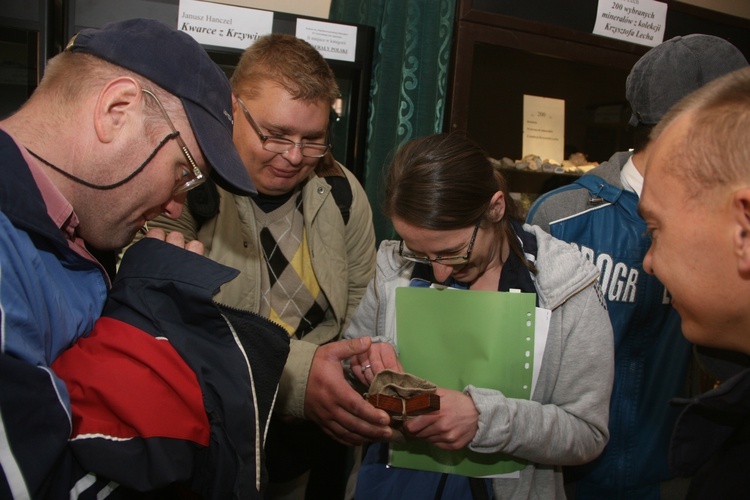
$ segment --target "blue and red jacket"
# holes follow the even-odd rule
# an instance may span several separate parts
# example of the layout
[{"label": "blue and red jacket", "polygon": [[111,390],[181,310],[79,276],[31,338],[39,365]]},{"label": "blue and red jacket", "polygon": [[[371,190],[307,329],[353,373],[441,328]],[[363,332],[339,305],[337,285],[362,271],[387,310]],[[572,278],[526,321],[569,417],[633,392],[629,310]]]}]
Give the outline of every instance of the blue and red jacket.
[{"label": "blue and red jacket", "polygon": [[260,498],[267,481],[263,453],[266,432],[289,347],[289,337],[282,328],[257,315],[217,304],[211,299],[221,285],[237,276],[239,272],[159,240],[145,239],[132,246],[125,254],[105,308],[90,335],[62,354],[51,366],[69,388],[74,428],[69,442],[75,457],[84,469],[138,491],[150,492],[177,484],[206,498]]}]

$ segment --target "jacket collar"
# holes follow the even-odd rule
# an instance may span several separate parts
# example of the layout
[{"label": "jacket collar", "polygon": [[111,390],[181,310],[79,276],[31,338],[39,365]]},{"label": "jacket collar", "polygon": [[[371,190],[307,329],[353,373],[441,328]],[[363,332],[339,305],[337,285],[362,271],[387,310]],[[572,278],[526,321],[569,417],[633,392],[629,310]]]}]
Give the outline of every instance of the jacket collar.
[{"label": "jacket collar", "polygon": [[5,132],[0,129],[0,156],[3,160],[3,177],[0,183],[0,209],[14,225],[30,233],[36,233],[67,248],[67,243],[61,231],[48,216],[45,203],[27,164],[13,139]]},{"label": "jacket collar", "polygon": [[217,293],[221,285],[233,279],[240,274],[238,270],[222,265],[203,256],[153,238],[144,238],[128,248],[125,253],[116,277],[115,282],[127,279],[140,279],[169,284],[174,282],[178,282],[190,285],[195,288],[195,293],[209,300]]}]

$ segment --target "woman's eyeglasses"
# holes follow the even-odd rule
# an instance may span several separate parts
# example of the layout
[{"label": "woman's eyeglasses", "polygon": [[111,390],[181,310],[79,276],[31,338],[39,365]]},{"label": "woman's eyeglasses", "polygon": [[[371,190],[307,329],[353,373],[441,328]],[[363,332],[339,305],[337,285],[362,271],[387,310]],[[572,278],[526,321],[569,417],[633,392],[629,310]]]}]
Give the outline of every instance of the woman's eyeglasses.
[{"label": "woman's eyeglasses", "polygon": [[407,260],[419,263],[424,263],[431,264],[436,263],[449,266],[461,265],[467,263],[470,258],[473,247],[481,221],[476,223],[476,224],[467,248],[466,254],[462,255],[446,256],[439,256],[433,259],[426,257],[418,256],[413,252],[407,248],[402,239],[399,246],[399,255],[403,258]]}]

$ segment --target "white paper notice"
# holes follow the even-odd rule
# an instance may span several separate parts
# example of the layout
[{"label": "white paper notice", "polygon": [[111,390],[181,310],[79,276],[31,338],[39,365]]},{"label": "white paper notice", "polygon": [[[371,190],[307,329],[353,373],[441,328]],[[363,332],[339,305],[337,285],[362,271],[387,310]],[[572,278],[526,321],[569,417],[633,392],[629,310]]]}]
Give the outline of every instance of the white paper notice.
[{"label": "white paper notice", "polygon": [[238,48],[243,50],[250,46],[259,37],[272,32],[273,28],[273,12],[226,5],[194,0],[180,0],[179,5],[177,28],[189,34],[201,44],[222,47]]},{"label": "white paper notice", "polygon": [[318,50],[322,54],[324,58],[354,62],[356,54],[356,49],[357,27],[353,26],[303,19],[299,18],[296,24],[296,37],[305,40]]},{"label": "white paper notice", "polygon": [[597,16],[593,32],[595,34],[648,46],[655,46],[663,42],[664,28],[666,23],[667,7],[666,3],[653,0],[599,0]]},{"label": "white paper notice", "polygon": [[542,160],[551,159],[561,163],[564,158],[565,110],[565,101],[561,99],[548,98],[530,95],[523,95],[523,135],[522,150],[524,156],[532,154],[539,156]]}]

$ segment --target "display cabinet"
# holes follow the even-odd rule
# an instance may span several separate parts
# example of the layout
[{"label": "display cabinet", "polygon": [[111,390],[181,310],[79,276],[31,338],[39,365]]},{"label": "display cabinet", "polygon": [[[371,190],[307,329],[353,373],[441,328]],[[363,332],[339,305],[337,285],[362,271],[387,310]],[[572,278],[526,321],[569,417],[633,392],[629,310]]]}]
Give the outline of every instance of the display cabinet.
[{"label": "display cabinet", "polygon": [[[573,152],[584,153],[591,163],[606,161],[614,152],[632,148],[633,134],[627,123],[631,113],[625,97],[625,81],[632,66],[650,47],[592,34],[597,10],[597,0],[560,1],[556,0],[528,0],[524,2],[501,2],[490,0],[458,0],[454,41],[454,57],[446,122],[449,129],[465,131],[494,158],[520,159],[522,155],[523,95],[530,95],[562,99],[565,103],[564,158],[554,159],[560,162]],[[691,33],[713,34],[729,40],[750,57],[750,21],[668,1],[668,11],[664,39]],[[573,181],[577,175],[512,169],[505,169],[512,191],[534,195]]]},{"label": "display cabinet", "polygon": [[63,24],[55,21],[60,19],[58,2],[43,0],[4,0],[0,11],[0,119],[11,113],[24,103],[35,89],[44,71],[44,63],[50,55],[57,53],[60,49],[59,39]]}]

